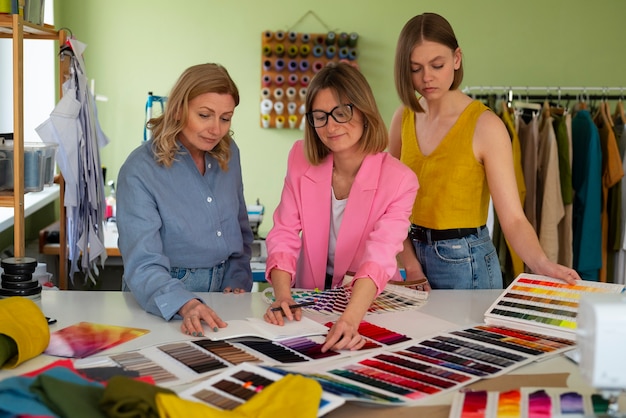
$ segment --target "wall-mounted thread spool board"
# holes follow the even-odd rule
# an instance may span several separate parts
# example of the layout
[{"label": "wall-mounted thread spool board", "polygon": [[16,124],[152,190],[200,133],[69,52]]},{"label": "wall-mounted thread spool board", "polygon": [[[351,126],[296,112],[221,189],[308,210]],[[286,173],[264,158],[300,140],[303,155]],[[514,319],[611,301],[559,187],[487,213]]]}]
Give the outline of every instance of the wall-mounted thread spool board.
[{"label": "wall-mounted thread spool board", "polygon": [[304,109],[305,97],[309,82],[318,71],[330,62],[345,61],[357,67],[358,52],[357,48],[358,34],[345,32],[307,33],[276,31],[268,31],[262,32],[260,111],[260,123],[263,128],[303,129],[305,121]]}]

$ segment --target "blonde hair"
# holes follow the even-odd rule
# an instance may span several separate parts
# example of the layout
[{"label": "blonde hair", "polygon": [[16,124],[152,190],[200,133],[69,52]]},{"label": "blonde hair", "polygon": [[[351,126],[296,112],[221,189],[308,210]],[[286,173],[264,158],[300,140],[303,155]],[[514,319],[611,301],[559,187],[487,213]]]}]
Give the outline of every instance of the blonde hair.
[{"label": "blonde hair", "polygon": [[[239,93],[237,87],[229,75],[226,69],[218,64],[209,63],[192,66],[185,70],[175,84],[167,98],[163,115],[148,120],[147,127],[152,131],[153,139],[152,147],[157,163],[170,167],[175,159],[178,151],[177,138],[187,123],[189,102],[198,96],[207,93],[229,94],[233,97],[236,107],[239,103]],[[227,170],[230,153],[230,145],[232,132],[229,131],[209,153],[217,160],[222,170]]]},{"label": "blonde hair", "polygon": [[[450,23],[440,15],[433,13],[424,13],[410,19],[405,25],[400,33],[396,49],[394,73],[396,89],[400,99],[404,105],[416,112],[424,112],[416,96],[412,79],[411,54],[414,48],[423,41],[432,41],[446,46],[455,52],[459,47],[458,42]],[[455,70],[454,79],[449,90],[457,90],[463,79],[463,67],[462,60],[459,69]]]},{"label": "blonde hair", "polygon": [[[305,108],[307,113],[311,111],[314,99],[321,90],[326,89],[332,90],[341,104],[351,104],[354,109],[358,109],[363,114],[364,129],[363,134],[359,142],[360,150],[369,154],[373,154],[384,151],[388,145],[388,132],[379,111],[372,91],[366,79],[358,69],[346,63],[335,63],[331,62],[317,73],[310,82],[305,99]],[[319,165],[330,152],[320,139],[314,127],[307,123],[305,127],[304,137],[306,158],[313,165]]]}]

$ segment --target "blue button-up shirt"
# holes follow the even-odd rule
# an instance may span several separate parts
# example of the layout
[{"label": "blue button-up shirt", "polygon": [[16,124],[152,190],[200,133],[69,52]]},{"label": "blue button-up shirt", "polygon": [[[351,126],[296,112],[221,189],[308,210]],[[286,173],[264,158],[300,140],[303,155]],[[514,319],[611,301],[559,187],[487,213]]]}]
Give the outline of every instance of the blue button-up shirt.
[{"label": "blue button-up shirt", "polygon": [[155,162],[151,141],[147,141],[131,153],[121,168],[118,176],[116,214],[119,237],[118,243],[124,263],[124,281],[140,305],[148,312],[171,319],[184,304],[197,296],[185,289],[182,283],[170,276],[170,267],[195,268],[210,268],[226,261],[226,269],[221,290],[225,287],[251,289],[252,277],[250,266],[251,248],[253,236],[249,223],[243,192],[239,150],[235,142],[231,140],[231,156],[227,171],[223,171],[216,160],[207,153],[205,157],[206,171],[201,175],[186,149],[179,144],[180,151],[170,168]]}]

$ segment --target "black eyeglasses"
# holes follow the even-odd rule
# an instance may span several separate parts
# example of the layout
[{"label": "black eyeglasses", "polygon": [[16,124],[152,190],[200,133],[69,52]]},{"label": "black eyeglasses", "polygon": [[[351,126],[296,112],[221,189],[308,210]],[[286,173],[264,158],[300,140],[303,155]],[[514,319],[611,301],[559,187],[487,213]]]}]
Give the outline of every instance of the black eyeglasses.
[{"label": "black eyeglasses", "polygon": [[343,104],[335,107],[329,113],[321,110],[316,110],[306,113],[307,120],[310,125],[315,128],[320,128],[326,126],[328,122],[328,117],[331,116],[338,123],[347,123],[352,119],[353,113],[353,104]]}]

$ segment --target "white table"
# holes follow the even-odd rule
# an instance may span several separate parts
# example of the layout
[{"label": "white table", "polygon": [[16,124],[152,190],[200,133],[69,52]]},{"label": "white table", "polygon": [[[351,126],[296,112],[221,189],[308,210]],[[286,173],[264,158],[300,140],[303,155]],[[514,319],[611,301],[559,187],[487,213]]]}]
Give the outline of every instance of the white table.
[{"label": "white table", "polygon": [[[82,321],[150,329],[150,333],[104,352],[104,354],[133,350],[166,342],[191,339],[180,332],[180,321],[174,320],[167,322],[161,318],[147,313],[141,309],[130,293],[115,291],[43,291],[41,305],[46,316],[55,318],[58,322],[51,326],[51,331]],[[471,325],[483,322],[483,314],[502,291],[497,290],[493,291],[482,291],[436,290],[431,292],[427,303],[418,311],[456,325]],[[254,316],[260,318],[267,307],[260,292],[242,294],[203,293],[199,294],[224,320],[241,319]],[[570,388],[587,388],[576,365],[561,355],[546,360],[521,367],[514,372],[521,374],[570,373],[567,383]],[[349,403],[326,415],[332,418],[354,416],[358,414],[360,418],[382,416],[392,410],[394,417],[422,416],[424,407],[387,408],[362,406]],[[19,374],[39,368],[58,358],[42,355],[23,364],[16,369],[0,371],[0,379]],[[425,401],[425,405],[432,405],[427,417],[446,417],[453,394],[444,394]],[[401,326],[410,329],[407,335],[421,337],[427,324],[421,324],[417,321],[408,321]]]}]

